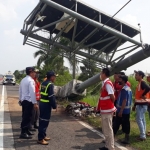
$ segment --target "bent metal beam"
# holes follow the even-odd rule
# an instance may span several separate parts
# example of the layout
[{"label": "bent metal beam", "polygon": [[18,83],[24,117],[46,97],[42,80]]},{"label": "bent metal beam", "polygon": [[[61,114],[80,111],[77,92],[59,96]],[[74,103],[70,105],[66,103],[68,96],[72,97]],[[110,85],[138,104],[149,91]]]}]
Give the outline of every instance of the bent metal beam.
[{"label": "bent metal beam", "polygon": [[57,3],[50,0],[39,0],[42,2],[52,7],[68,14],[71,15],[71,16],[81,20],[87,23],[92,25],[93,26],[97,28],[101,28],[105,31],[118,37],[130,42],[135,44],[139,46],[142,46],[141,43],[135,40],[120,32],[109,27],[105,25],[104,27],[103,24],[99,22],[97,22],[86,17],[65,7]]},{"label": "bent metal beam", "polygon": [[[145,49],[142,49],[136,53],[130,56],[119,62],[112,68],[111,69],[111,75],[112,75],[116,72],[123,71],[121,70],[125,70],[129,67],[149,57],[150,57],[150,45],[147,45]],[[88,87],[97,83],[100,82],[100,74],[98,74],[96,75],[91,78],[90,78],[77,86],[76,89],[76,90],[80,92],[81,90],[81,92]]]},{"label": "bent metal beam", "polygon": [[[53,41],[39,36],[34,34],[30,33],[29,37],[33,38],[40,41],[50,44],[52,44],[58,47],[62,48],[67,51],[69,52],[73,52],[74,51],[70,48],[60,44],[61,43],[55,42],[53,42]],[[104,59],[100,58],[96,58],[91,55],[90,55],[87,53],[85,53],[81,51],[77,51],[76,54],[78,54],[82,56],[96,61],[109,65],[108,61],[107,61]],[[27,35],[28,32],[23,30],[21,30],[20,33],[24,35]]]}]

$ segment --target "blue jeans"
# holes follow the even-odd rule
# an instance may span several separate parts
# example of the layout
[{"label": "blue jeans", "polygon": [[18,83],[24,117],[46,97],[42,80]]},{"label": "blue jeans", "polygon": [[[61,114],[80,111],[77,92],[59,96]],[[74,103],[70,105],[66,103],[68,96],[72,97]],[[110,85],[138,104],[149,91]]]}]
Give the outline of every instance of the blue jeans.
[{"label": "blue jeans", "polygon": [[137,105],[136,108],[136,119],[140,132],[140,138],[146,138],[146,125],[145,114],[147,110],[147,105]]}]

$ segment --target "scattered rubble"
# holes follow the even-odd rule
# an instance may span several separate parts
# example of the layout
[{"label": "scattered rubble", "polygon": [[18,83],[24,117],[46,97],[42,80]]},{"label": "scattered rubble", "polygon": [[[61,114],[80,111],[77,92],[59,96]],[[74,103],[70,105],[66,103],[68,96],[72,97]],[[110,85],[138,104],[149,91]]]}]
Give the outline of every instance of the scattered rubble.
[{"label": "scattered rubble", "polygon": [[96,107],[93,107],[91,106],[87,103],[82,102],[78,102],[76,103],[71,103],[68,105],[67,106],[65,110],[66,112],[67,113],[75,117],[85,117],[90,116],[95,117],[100,114],[96,111]]}]

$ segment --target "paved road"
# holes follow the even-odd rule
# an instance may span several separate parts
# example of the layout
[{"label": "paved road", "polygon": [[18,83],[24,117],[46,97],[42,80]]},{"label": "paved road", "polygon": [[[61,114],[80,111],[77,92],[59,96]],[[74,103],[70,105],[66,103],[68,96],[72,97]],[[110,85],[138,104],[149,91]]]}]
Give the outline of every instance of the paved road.
[{"label": "paved road", "polygon": [[[18,86],[4,86],[6,87],[5,91],[5,95],[7,91],[7,98],[5,99],[5,103],[6,103],[5,110],[8,116],[6,117],[8,121],[9,119],[9,114],[12,121],[8,123],[9,127],[6,131],[4,128],[4,138],[9,140],[3,144],[4,149],[12,150],[14,149],[10,147],[14,147],[15,150],[43,150],[41,149],[48,150],[96,150],[100,147],[103,146],[101,134],[82,122],[79,121],[74,118],[70,117],[66,115],[62,112],[61,111],[57,112],[53,111],[51,121],[47,132],[51,139],[48,146],[44,146],[40,145],[37,144],[37,132],[35,132],[35,134],[31,140],[25,140],[19,139],[20,131],[21,112],[21,108],[18,104]],[[117,148],[116,146],[116,150],[126,150],[129,148]],[[2,93],[2,85],[0,85],[0,93]],[[13,137],[11,133],[11,126],[12,124],[13,135]],[[6,107],[9,106],[9,111],[8,108],[6,110]],[[14,139],[14,144],[13,142]]]}]

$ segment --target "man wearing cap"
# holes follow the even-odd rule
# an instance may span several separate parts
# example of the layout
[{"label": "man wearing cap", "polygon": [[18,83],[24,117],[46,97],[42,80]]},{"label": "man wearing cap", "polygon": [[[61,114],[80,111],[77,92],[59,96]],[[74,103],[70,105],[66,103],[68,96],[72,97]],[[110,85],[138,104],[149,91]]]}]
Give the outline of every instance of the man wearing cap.
[{"label": "man wearing cap", "polygon": [[[39,109],[35,110],[36,109],[33,109],[32,116],[31,120],[30,131],[36,131],[37,128],[38,130],[37,121],[39,117]],[[40,72],[38,69],[35,69],[36,74],[34,79],[35,83],[35,91],[37,103],[39,106],[40,94],[40,82],[38,80]],[[34,128],[32,128],[33,125]]]},{"label": "man wearing cap", "polygon": [[28,67],[27,66],[26,71],[27,76],[24,78],[22,80],[19,87],[19,99],[21,103],[22,107],[22,116],[21,129],[21,133],[20,138],[26,139],[30,139],[32,138],[31,135],[33,135],[29,130],[29,126],[31,121],[32,111],[34,106],[34,109],[38,109],[38,107],[35,94],[35,83],[33,79],[34,77],[35,79],[35,69],[32,67]]},{"label": "man wearing cap", "polygon": [[38,140],[37,142],[38,144],[47,145],[49,140],[50,140],[50,138],[46,136],[46,131],[49,124],[50,119],[51,115],[51,108],[56,109],[56,103],[54,93],[54,86],[53,84],[55,80],[56,76],[54,72],[53,71],[49,71],[48,73],[47,71],[47,80],[42,83],[41,86],[41,92],[40,90],[41,97],[39,105],[40,114],[39,121],[38,136]]},{"label": "man wearing cap", "polygon": [[148,99],[148,94],[150,90],[150,88],[143,79],[145,75],[144,72],[140,71],[134,71],[135,73],[135,77],[136,81],[138,81],[139,82],[136,89],[135,94],[135,103],[133,107],[133,110],[136,110],[136,119],[140,132],[140,138],[139,136],[138,140],[142,141],[146,140],[146,126],[145,113],[147,110],[148,104],[147,97]]}]

